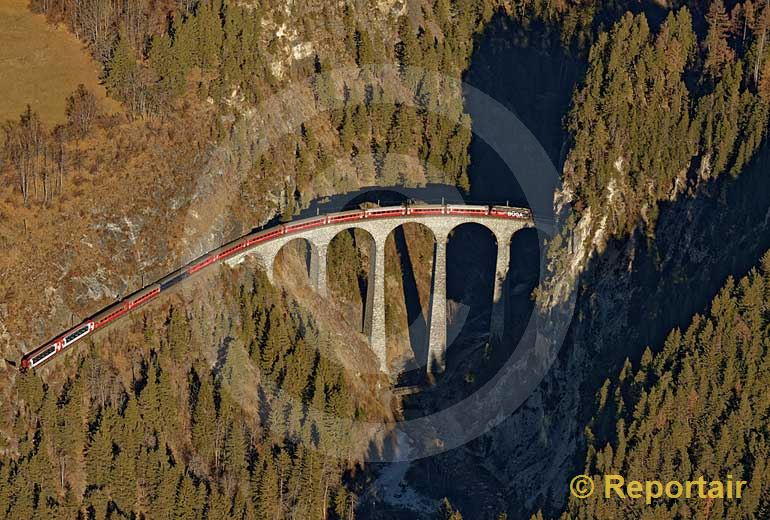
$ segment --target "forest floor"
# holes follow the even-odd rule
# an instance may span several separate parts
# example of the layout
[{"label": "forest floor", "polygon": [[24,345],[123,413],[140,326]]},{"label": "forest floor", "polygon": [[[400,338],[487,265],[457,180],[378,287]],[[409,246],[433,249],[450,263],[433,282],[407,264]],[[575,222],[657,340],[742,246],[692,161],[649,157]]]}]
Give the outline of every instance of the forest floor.
[{"label": "forest floor", "polygon": [[99,98],[107,112],[115,112],[120,110],[119,104],[107,98],[105,89],[100,83],[98,65],[74,36],[62,28],[55,28],[47,24],[44,16],[31,13],[27,6],[29,0],[0,0],[0,63],[0,120],[15,119],[28,104],[39,113],[44,123],[52,126],[65,121],[66,98],[77,88],[78,84],[83,84]]}]

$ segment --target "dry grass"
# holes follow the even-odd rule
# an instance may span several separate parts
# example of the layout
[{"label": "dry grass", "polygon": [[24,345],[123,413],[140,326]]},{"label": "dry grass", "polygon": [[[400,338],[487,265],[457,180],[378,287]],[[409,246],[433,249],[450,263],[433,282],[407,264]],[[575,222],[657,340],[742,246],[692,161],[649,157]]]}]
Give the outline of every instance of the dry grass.
[{"label": "dry grass", "polygon": [[[201,170],[199,156],[207,144],[199,139],[207,118],[204,113],[194,112],[188,115],[191,122],[177,131],[173,140],[158,124],[139,121],[105,129],[100,128],[79,143],[80,165],[68,164],[64,180],[64,192],[46,206],[41,205],[41,182],[29,206],[23,205],[12,169],[0,172],[0,248],[4,253],[0,258],[0,318],[13,340],[4,355],[17,360],[19,352],[38,346],[58,332],[111,303],[117,293],[126,294],[140,287],[143,273],[147,283],[177,268],[191,257],[184,230],[198,223],[185,209],[173,205],[173,200],[187,200],[191,190],[195,189],[194,175]],[[212,222],[214,217],[199,210],[200,222]],[[94,293],[87,286],[102,287]],[[196,228],[190,236],[202,236]]]},{"label": "dry grass", "polygon": [[81,82],[99,97],[104,108],[111,113],[120,110],[119,105],[106,97],[106,93],[99,80],[99,67],[90,57],[79,41],[65,30],[52,27],[46,23],[44,16],[32,14],[27,7],[27,0],[0,0],[0,94],[0,122],[18,117],[28,103],[39,113],[45,124],[52,126],[65,120],[65,100]]}]

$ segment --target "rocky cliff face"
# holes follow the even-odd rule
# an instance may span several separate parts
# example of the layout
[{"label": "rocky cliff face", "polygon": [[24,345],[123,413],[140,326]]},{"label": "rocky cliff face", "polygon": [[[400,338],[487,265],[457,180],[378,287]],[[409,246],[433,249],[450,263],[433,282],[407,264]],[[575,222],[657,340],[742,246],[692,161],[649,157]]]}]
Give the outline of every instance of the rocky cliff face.
[{"label": "rocky cliff face", "polygon": [[626,240],[610,241],[600,253],[596,249],[598,235],[585,236],[581,230],[590,229],[589,211],[575,227],[568,253],[573,261],[565,264],[565,272],[555,274],[561,280],[540,296],[553,304],[563,299],[570,286],[570,277],[575,276],[579,284],[577,303],[570,331],[557,359],[539,388],[515,414],[497,428],[447,459],[459,463],[491,466],[500,476],[501,493],[512,503],[522,505],[513,517],[525,517],[539,508],[556,513],[568,496],[567,486],[570,478],[580,471],[584,457],[583,429],[594,410],[595,396],[608,374],[617,373],[627,357],[635,364],[648,344],[655,352],[671,328],[686,324],[692,314],[703,311],[728,276],[741,276],[770,245],[770,180],[761,172],[770,163],[770,148],[767,144],[748,169],[737,178],[725,178],[700,187],[693,197],[684,197],[663,206],[653,237],[649,239],[638,233]]}]

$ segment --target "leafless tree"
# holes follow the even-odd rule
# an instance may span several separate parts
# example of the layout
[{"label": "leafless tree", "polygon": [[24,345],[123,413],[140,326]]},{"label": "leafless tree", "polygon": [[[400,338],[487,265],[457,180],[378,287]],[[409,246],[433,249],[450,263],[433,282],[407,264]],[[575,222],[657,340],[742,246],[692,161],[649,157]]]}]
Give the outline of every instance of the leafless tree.
[{"label": "leafless tree", "polygon": [[51,159],[53,163],[53,167],[56,173],[56,183],[57,193],[61,194],[63,191],[63,180],[66,168],[66,160],[67,156],[65,144],[67,137],[67,129],[64,125],[59,125],[52,132],[49,146]]},{"label": "leafless tree", "polygon": [[81,138],[87,135],[91,130],[95,120],[102,113],[98,102],[96,98],[84,85],[80,84],[72,95],[67,98],[66,111],[66,115],[69,123],[77,137]]},{"label": "leafless tree", "polygon": [[38,115],[28,106],[18,121],[8,121],[3,125],[4,139],[4,156],[13,166],[16,171],[19,185],[25,204],[30,200],[30,184],[34,194],[37,189],[37,176],[41,169],[41,160],[44,152],[46,136]]}]

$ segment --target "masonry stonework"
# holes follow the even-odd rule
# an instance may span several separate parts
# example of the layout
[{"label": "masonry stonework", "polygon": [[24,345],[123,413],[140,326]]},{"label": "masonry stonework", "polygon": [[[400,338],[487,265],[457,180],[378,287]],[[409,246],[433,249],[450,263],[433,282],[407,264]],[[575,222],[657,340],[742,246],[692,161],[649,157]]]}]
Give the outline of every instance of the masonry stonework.
[{"label": "masonry stonework", "polygon": [[322,297],[327,295],[327,266],[326,257],[329,244],[336,235],[351,228],[357,228],[368,232],[373,239],[373,248],[369,273],[373,279],[368,285],[363,332],[368,335],[370,346],[378,359],[380,368],[384,372],[388,372],[385,325],[385,242],[390,233],[399,226],[411,222],[422,224],[432,231],[436,240],[430,312],[428,356],[428,371],[442,371],[445,365],[447,333],[446,328],[446,244],[453,229],[463,224],[476,223],[488,228],[496,237],[498,249],[495,274],[494,295],[490,332],[494,337],[501,337],[504,331],[505,313],[505,292],[503,286],[508,274],[511,238],[518,230],[535,226],[531,220],[509,220],[482,216],[452,215],[431,216],[419,215],[406,215],[397,217],[355,221],[332,224],[282,236],[243,252],[226,261],[230,265],[237,265],[246,255],[254,255],[266,271],[269,279],[274,282],[274,265],[276,256],[285,245],[294,240],[303,239],[309,241],[311,254],[309,274],[310,282]]}]

